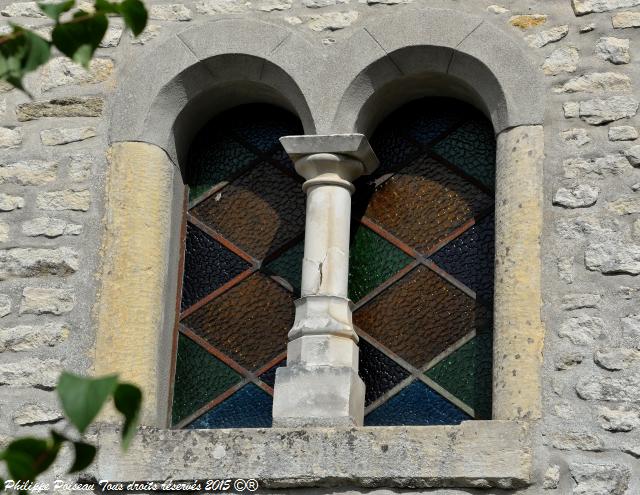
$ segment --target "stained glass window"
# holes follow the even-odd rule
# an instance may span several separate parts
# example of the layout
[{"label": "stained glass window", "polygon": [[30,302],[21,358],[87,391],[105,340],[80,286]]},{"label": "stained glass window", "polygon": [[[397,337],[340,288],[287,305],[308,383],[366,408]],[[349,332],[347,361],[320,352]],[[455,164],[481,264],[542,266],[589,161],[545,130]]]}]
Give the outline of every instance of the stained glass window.
[{"label": "stained glass window", "polygon": [[[354,304],[354,322],[360,338],[360,374],[366,385],[365,425],[410,425],[455,424],[474,418],[487,419],[491,417],[491,395],[495,142],[490,122],[470,105],[446,98],[427,98],[409,103],[384,120],[369,141],[382,162],[373,176],[360,178],[353,200],[349,285],[349,295]],[[286,112],[266,105],[247,105],[219,115],[200,132],[191,148],[188,179],[190,200],[187,218],[181,310],[173,392],[172,423],[178,428],[270,427],[275,369],[286,364],[287,333],[293,322],[293,302],[299,295],[303,247],[305,199],[301,184],[277,139],[282,135],[303,134],[298,120]]]}]

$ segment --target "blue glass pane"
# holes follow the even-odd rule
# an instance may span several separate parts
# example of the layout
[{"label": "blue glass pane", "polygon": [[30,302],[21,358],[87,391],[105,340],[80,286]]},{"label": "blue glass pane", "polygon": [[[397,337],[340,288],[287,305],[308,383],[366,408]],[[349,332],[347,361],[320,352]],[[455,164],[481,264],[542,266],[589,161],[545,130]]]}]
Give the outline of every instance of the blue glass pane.
[{"label": "blue glass pane", "polygon": [[476,292],[478,298],[490,303],[493,299],[494,271],[494,215],[490,215],[482,219],[469,229],[435,253],[431,258],[439,266]]},{"label": "blue glass pane", "polygon": [[248,268],[249,264],[224,247],[201,230],[188,222],[187,229],[181,310],[184,310],[215,290]]},{"label": "blue glass pane", "polygon": [[298,135],[303,133],[299,120],[289,112],[267,105],[255,104],[237,107],[233,111],[229,112],[228,127],[240,141],[263,152],[281,148],[279,138],[286,135]]},{"label": "blue glass pane", "polygon": [[472,418],[460,409],[449,402],[440,395],[420,381],[414,381],[400,392],[365,417],[364,422],[365,426],[377,426],[400,425],[416,426],[421,425],[455,425]]},{"label": "blue glass pane", "polygon": [[473,111],[470,107],[458,101],[452,99],[432,98],[426,98],[418,102],[409,104],[408,107],[412,107],[413,115],[408,124],[408,134],[414,139],[420,143],[426,145],[439,138],[454,126],[459,123]]},{"label": "blue glass pane", "polygon": [[483,118],[471,120],[459,128],[446,138],[435,145],[433,150],[448,161],[493,190],[495,179],[495,162],[496,150],[493,129],[489,121]]},{"label": "blue glass pane", "polygon": [[287,361],[285,359],[264,373],[259,377],[261,381],[273,388],[275,384],[276,372],[278,368],[286,366]]},{"label": "blue glass pane", "polygon": [[420,148],[404,137],[399,133],[394,125],[389,125],[385,124],[376,130],[375,134],[371,137],[371,145],[380,162],[379,166],[375,172],[376,176],[380,176],[391,171],[400,168],[408,163],[414,158],[418,156],[421,152]]},{"label": "blue glass pane", "polygon": [[187,426],[190,429],[237,428],[266,428],[271,426],[272,420],[272,397],[253,384],[248,384],[217,406]]}]

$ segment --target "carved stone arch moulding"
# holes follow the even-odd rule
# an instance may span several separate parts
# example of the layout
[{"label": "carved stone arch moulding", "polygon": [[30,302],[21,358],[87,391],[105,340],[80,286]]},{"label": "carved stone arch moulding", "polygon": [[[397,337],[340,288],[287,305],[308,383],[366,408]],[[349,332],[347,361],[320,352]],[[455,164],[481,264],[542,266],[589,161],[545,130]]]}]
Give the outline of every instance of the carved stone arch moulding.
[{"label": "carved stone arch moulding", "polygon": [[[347,483],[366,486],[514,488],[531,484],[531,422],[540,417],[540,364],[544,331],[540,316],[540,235],[542,224],[543,98],[536,72],[518,42],[486,21],[454,11],[422,8],[365,24],[349,38],[337,56],[330,57],[292,28],[229,15],[189,28],[127,66],[111,109],[109,166],[100,299],[97,304],[96,373],[119,372],[126,379],[138,383],[145,393],[143,428],[125,459],[120,455],[116,433],[108,422],[100,429],[102,447],[97,465],[102,479],[137,480],[235,478],[255,478],[271,486],[306,486]],[[293,430],[166,430],[175,305],[184,187],[180,168],[193,135],[211,116],[241,103],[268,102],[297,113],[307,134],[370,133],[387,114],[407,101],[426,95],[451,96],[473,103],[491,119],[497,136],[494,379],[493,420],[466,422],[459,426],[395,427]]]}]

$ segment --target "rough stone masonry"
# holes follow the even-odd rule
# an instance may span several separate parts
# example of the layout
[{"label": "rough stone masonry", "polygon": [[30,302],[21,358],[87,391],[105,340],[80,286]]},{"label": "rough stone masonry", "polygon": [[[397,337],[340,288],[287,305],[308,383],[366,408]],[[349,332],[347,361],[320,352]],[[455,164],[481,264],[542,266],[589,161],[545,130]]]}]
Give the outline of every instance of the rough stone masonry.
[{"label": "rough stone masonry", "polygon": [[[0,444],[16,435],[37,434],[62,418],[52,390],[60,369],[91,372],[95,331],[94,309],[101,240],[107,234],[103,228],[108,121],[115,91],[132,55],[149,49],[191,24],[210,22],[227,15],[253,17],[299,30],[326,52],[338,50],[364,19],[429,6],[467,12],[518,37],[544,76],[547,95],[545,130],[543,269],[543,320],[546,327],[543,380],[543,415],[534,433],[534,485],[516,491],[433,489],[428,494],[506,493],[564,495],[640,495],[640,146],[638,140],[640,89],[640,0],[506,0],[494,5],[491,0],[192,0],[176,3],[150,0],[150,25],[140,38],[134,39],[117,23],[111,27],[88,72],[59,56],[26,81],[34,99],[0,85]],[[32,2],[0,1],[0,20],[30,26],[47,35],[47,21]]]}]

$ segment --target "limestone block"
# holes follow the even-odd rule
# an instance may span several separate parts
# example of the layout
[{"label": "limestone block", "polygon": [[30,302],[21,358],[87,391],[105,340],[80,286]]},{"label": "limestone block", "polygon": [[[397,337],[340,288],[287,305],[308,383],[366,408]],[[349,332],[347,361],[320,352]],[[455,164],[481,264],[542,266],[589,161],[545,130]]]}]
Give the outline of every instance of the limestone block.
[{"label": "limestone block", "polygon": [[575,118],[579,116],[579,102],[568,102],[563,104],[563,111],[565,118]]},{"label": "limestone block", "polygon": [[589,23],[580,27],[579,30],[580,33],[585,33],[593,31],[595,28],[595,23]]},{"label": "limestone block", "polygon": [[58,163],[54,161],[34,160],[27,160],[23,161],[10,163],[0,163],[0,184],[14,184],[23,186],[30,185],[43,185],[56,179]]},{"label": "limestone block", "polygon": [[112,20],[99,46],[102,48],[109,48],[118,46],[122,36],[123,32],[123,25],[114,23]]},{"label": "limestone block", "polygon": [[621,319],[621,323],[623,332],[623,344],[631,346],[636,349],[640,349],[640,315],[628,315]]},{"label": "limestone block", "polygon": [[542,66],[542,70],[547,75],[554,76],[563,72],[568,73],[576,72],[579,61],[579,52],[577,48],[569,46],[556,49],[546,58]]},{"label": "limestone block", "polygon": [[556,464],[555,464],[548,467],[544,474],[543,487],[545,489],[555,489],[558,487],[560,480],[560,467]]},{"label": "limestone block", "polygon": [[631,28],[640,27],[640,12],[620,12],[612,15],[612,24],[614,29],[627,28]]},{"label": "limestone block", "polygon": [[562,338],[568,338],[574,344],[584,346],[590,345],[602,335],[604,328],[604,323],[602,319],[595,317],[583,315],[583,316],[574,317],[564,321],[560,326],[558,330],[558,336]]},{"label": "limestone block", "polygon": [[4,317],[11,313],[12,303],[11,305],[11,300],[7,294],[0,294],[0,318]]},{"label": "limestone block", "polygon": [[161,25],[153,24],[148,24],[144,31],[136,38],[131,40],[131,44],[135,44],[144,45],[156,38],[159,34],[162,29]]},{"label": "limestone block", "polygon": [[572,0],[572,6],[576,15],[582,15],[597,12],[604,12],[622,8],[632,7],[640,4],[640,0]]},{"label": "limestone block", "polygon": [[630,164],[635,167],[640,166],[640,145],[635,145],[635,146],[625,149],[624,152]]},{"label": "limestone block", "polygon": [[576,147],[580,147],[585,145],[591,142],[591,139],[588,133],[585,129],[571,128],[560,132],[561,138],[568,144],[572,145]]},{"label": "limestone block", "polygon": [[8,385],[22,387],[33,387],[45,389],[54,389],[63,366],[59,360],[51,359],[42,359],[28,358],[15,362],[0,364],[0,385]]},{"label": "limestone block", "polygon": [[556,266],[559,278],[563,281],[569,284],[573,283],[574,276],[573,269],[573,258],[564,256],[558,258],[556,262]]},{"label": "limestone block", "polygon": [[22,143],[23,138],[23,134],[21,128],[14,128],[0,127],[0,148],[14,148],[19,147]]},{"label": "limestone block", "polygon": [[16,114],[18,121],[28,121],[46,117],[99,117],[102,113],[104,103],[104,99],[99,97],[66,97],[47,101],[23,103],[18,105],[16,109]]},{"label": "limestone block", "polygon": [[526,14],[520,15],[513,16],[509,19],[509,23],[513,26],[522,29],[520,30],[525,30],[539,26],[543,24],[547,21],[547,15],[539,14]]},{"label": "limestone block", "polygon": [[609,371],[616,371],[640,365],[640,351],[634,349],[622,348],[612,348],[608,349],[600,349],[595,352],[594,357],[594,362],[599,366]]},{"label": "limestone block", "polygon": [[266,12],[279,11],[289,10],[292,5],[292,0],[260,0],[255,4],[255,8],[260,11]]},{"label": "limestone block", "polygon": [[0,242],[4,242],[8,241],[10,228],[9,224],[4,222],[0,222]]},{"label": "limestone block", "polygon": [[623,155],[614,154],[601,157],[589,159],[579,158],[572,158],[563,161],[564,177],[568,179],[580,179],[584,178],[595,179],[599,179],[614,176],[618,176],[631,169],[629,162]]},{"label": "limestone block", "polygon": [[43,237],[53,238],[65,235],[80,235],[83,229],[83,226],[78,224],[70,223],[60,219],[48,217],[40,217],[27,221],[22,224],[22,233],[30,237],[45,236]]},{"label": "limestone block", "polygon": [[559,450],[570,450],[597,451],[603,451],[603,441],[597,436],[593,434],[585,432],[563,432],[552,435],[551,443],[553,447]]},{"label": "limestone block", "polygon": [[526,37],[525,39],[529,45],[534,48],[540,48],[545,46],[550,43],[556,42],[565,37],[568,33],[569,29],[569,25],[561,25]]},{"label": "limestone block", "polygon": [[183,4],[162,4],[160,5],[151,5],[149,9],[149,19],[153,20],[172,21],[190,21],[192,18],[192,11]]},{"label": "limestone block", "polygon": [[640,382],[637,378],[638,376],[637,369],[630,372],[621,372],[615,375],[597,376],[590,376],[580,379],[576,387],[576,391],[581,398],[585,400],[620,402],[636,402],[640,401]]},{"label": "limestone block", "polygon": [[0,211],[11,211],[23,208],[25,203],[23,198],[19,196],[15,196],[3,193],[0,193]]},{"label": "limestone block", "polygon": [[77,153],[72,155],[71,155],[68,167],[68,178],[74,182],[82,182],[87,180],[90,178],[95,159],[94,156],[87,153]]},{"label": "limestone block", "polygon": [[589,308],[598,308],[601,301],[601,297],[599,294],[580,293],[576,294],[567,294],[562,297],[561,308],[567,311]]},{"label": "limestone block", "polygon": [[195,4],[196,11],[200,14],[209,15],[235,13],[240,13],[248,10],[247,6],[239,0],[201,0]]},{"label": "limestone block", "polygon": [[90,63],[88,71],[78,64],[65,57],[55,57],[48,62],[41,70],[41,90],[45,92],[57,87],[74,84],[97,84],[105,81],[110,78],[114,70],[114,62],[110,58],[98,57],[93,59]]},{"label": "limestone block", "polygon": [[47,192],[40,193],[37,197],[36,202],[39,209],[53,211],[69,210],[80,211],[88,211],[91,204],[91,195],[90,191],[86,189],[78,190],[67,190]]},{"label": "limestone block", "polygon": [[561,354],[555,361],[555,369],[561,371],[570,369],[582,363],[584,359],[584,354],[577,352],[570,352],[572,353]]},{"label": "limestone block", "polygon": [[575,93],[579,92],[588,93],[613,92],[630,92],[632,88],[631,79],[627,75],[611,72],[598,72],[585,74],[572,78],[560,87],[554,88],[554,92],[559,93]]},{"label": "limestone block", "polygon": [[588,246],[585,251],[585,264],[588,269],[592,271],[598,271],[605,274],[627,274],[636,275],[640,274],[640,246],[616,241],[611,242],[594,244]]},{"label": "limestone block", "polygon": [[79,128],[63,128],[47,129],[40,132],[40,135],[42,143],[47,146],[51,146],[62,145],[88,139],[97,135],[95,127],[81,127]]},{"label": "limestone block", "polygon": [[332,12],[311,17],[311,20],[308,25],[311,30],[316,31],[335,31],[351,26],[358,18],[358,11],[348,11],[346,12]]},{"label": "limestone block", "polygon": [[[303,0],[303,5],[308,8],[319,8],[334,5],[340,4],[349,3],[349,0]],[[401,3],[401,0],[399,0],[395,3]],[[367,4],[369,1],[367,0]],[[393,1],[395,0],[390,0]]]},{"label": "limestone block", "polygon": [[627,215],[640,213],[640,198],[632,196],[626,196],[618,199],[607,204],[607,209],[619,215]]},{"label": "limestone block", "polygon": [[23,404],[13,415],[13,421],[18,425],[23,426],[41,424],[50,424],[58,422],[65,416],[58,410],[50,407],[35,403]]},{"label": "limestone block", "polygon": [[576,483],[573,489],[573,495],[624,495],[627,491],[631,476],[631,472],[628,466],[620,464],[602,464],[580,463],[572,463],[570,466],[571,475]]},{"label": "limestone block", "polygon": [[73,308],[75,304],[75,295],[73,289],[42,288],[32,287],[27,287],[23,289],[21,304],[19,311],[20,314],[50,314],[59,315],[70,312]]},{"label": "limestone block", "polygon": [[497,15],[499,14],[503,14],[509,12],[509,9],[499,5],[489,5],[486,10]]},{"label": "limestone block", "polygon": [[597,202],[599,192],[599,188],[585,184],[581,184],[570,188],[559,188],[556,193],[553,199],[553,204],[568,208],[578,208],[591,206]]},{"label": "limestone block", "polygon": [[582,101],[580,102],[579,113],[580,118],[592,125],[599,125],[625,118],[635,116],[637,112],[639,103],[634,97],[615,96],[605,99],[597,99]]},{"label": "limestone block", "polygon": [[632,405],[618,405],[620,406],[610,407],[603,406],[598,408],[598,424],[605,430],[613,432],[629,432],[636,428],[640,427],[640,408]]},{"label": "limestone block", "polygon": [[16,2],[6,5],[0,12],[1,15],[7,17],[21,17],[44,18],[47,16],[41,11],[36,2]]},{"label": "limestone block", "polygon": [[0,280],[4,280],[17,277],[35,277],[49,275],[63,276],[68,275],[77,271],[79,267],[79,255],[74,249],[66,247],[60,247],[58,248],[13,248],[0,250]]},{"label": "limestone block", "polygon": [[612,218],[601,218],[597,216],[581,216],[568,219],[566,218],[559,218],[556,223],[556,232],[560,237],[572,240],[583,241],[586,236],[591,240],[609,240],[621,237],[620,232],[620,228],[616,219]]},{"label": "limestone block", "polygon": [[629,45],[629,39],[621,39],[613,37],[601,37],[596,44],[596,54],[605,60],[617,65],[622,64],[626,64],[630,62]]},{"label": "limestone block", "polygon": [[69,333],[69,327],[64,323],[48,323],[41,326],[34,326],[24,325],[7,328],[0,328],[0,353],[9,351],[14,352],[29,350],[45,346],[52,347],[66,340]]},{"label": "limestone block", "polygon": [[[629,126],[613,126],[609,128],[608,135],[609,141],[630,141],[635,140],[639,137],[638,132],[635,127]],[[640,149],[638,149],[638,153],[636,155],[636,163],[632,163],[630,158],[629,160],[632,165],[640,165]],[[630,157],[627,155],[628,159]]]}]

